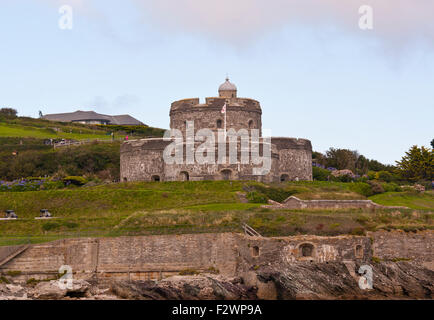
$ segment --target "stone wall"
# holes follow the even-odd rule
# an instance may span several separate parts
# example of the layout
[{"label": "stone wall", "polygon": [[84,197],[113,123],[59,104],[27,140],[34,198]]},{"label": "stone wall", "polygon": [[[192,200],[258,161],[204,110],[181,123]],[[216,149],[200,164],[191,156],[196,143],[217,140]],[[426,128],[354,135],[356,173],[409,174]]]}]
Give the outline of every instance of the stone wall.
[{"label": "stone wall", "polygon": [[161,181],[165,180],[165,165],[163,157],[163,152],[167,145],[171,143],[170,141],[165,141],[162,139],[141,139],[143,140],[130,141],[126,142],[121,145],[120,156],[120,175],[121,181],[151,181],[154,176],[159,176]]},{"label": "stone wall", "polygon": [[270,142],[277,147],[279,154],[279,167],[277,171],[280,181],[285,181],[312,180],[312,149],[311,142],[305,139],[285,138],[279,138],[273,137]]},{"label": "stone wall", "polygon": [[137,237],[67,239],[48,243],[33,245],[19,256],[0,267],[0,272],[15,271],[21,271],[23,281],[32,278],[40,279],[51,278],[57,274],[59,269],[62,265],[70,265],[76,278],[89,278],[92,274],[101,277],[112,277],[136,279],[142,279],[157,278],[176,274],[185,269],[204,271],[210,268],[218,269],[225,274],[235,274],[236,266],[233,238],[230,234],[198,234],[196,235],[169,235]]},{"label": "stone wall", "polygon": [[384,231],[368,232],[368,236],[372,238],[373,242],[373,254],[374,256],[384,260],[393,260],[397,261],[402,260],[406,260],[418,262],[427,268],[434,270],[434,231],[426,231],[414,233],[407,233],[403,231],[396,231],[390,232]]},{"label": "stone wall", "polygon": [[194,121],[195,129],[198,130],[204,128],[208,128],[212,130],[217,130],[217,121],[221,120],[223,125],[224,116],[221,112],[223,105],[227,104],[227,111],[226,115],[227,121],[227,129],[233,128],[238,131],[240,129],[262,129],[261,117],[262,113],[259,102],[255,100],[246,98],[224,98],[215,97],[206,99],[206,104],[200,104],[198,98],[176,101],[171,105],[170,116],[170,128],[185,129],[185,121]]},{"label": "stone wall", "polygon": [[[184,164],[165,164],[163,157],[164,149],[173,141],[165,141],[161,138],[123,142],[120,152],[120,171],[121,181],[152,181],[156,177],[161,181],[174,181],[185,180],[182,174],[187,173],[190,180],[220,180],[224,179],[235,180],[253,180],[267,182],[294,180],[312,180],[311,158],[312,154],[310,142],[306,140],[286,138],[288,142],[287,148],[294,146],[294,149],[279,149],[275,144],[271,143],[271,168],[268,174],[259,176],[253,174],[253,168],[262,168],[262,164],[253,164],[251,153],[249,157],[250,162],[246,164],[229,164],[229,144],[226,145],[226,164],[219,164],[218,158],[219,152],[217,145],[215,149],[215,164],[200,164],[196,162],[192,164],[186,164],[186,148],[184,142],[183,149]],[[241,144],[238,139],[237,158],[241,163]],[[263,143],[260,139],[259,156],[263,157]],[[193,149],[196,151],[203,142],[196,142]],[[228,178],[225,172],[230,173]]]},{"label": "stone wall", "polygon": [[230,276],[241,274],[256,265],[283,264],[314,262],[371,261],[371,243],[368,237],[347,236],[335,237],[302,236],[292,237],[270,238],[249,237],[239,234],[226,233],[219,234],[166,235],[134,237],[68,239],[34,245],[12,260],[0,267],[0,272],[21,271],[22,280],[33,278],[45,279],[54,277],[62,265],[70,265],[76,278],[88,278],[95,275],[100,278],[109,277],[137,279],[155,279],[176,274],[183,270],[190,269],[198,271],[217,270],[222,274]]},{"label": "stone wall", "polygon": [[294,196],[289,196],[284,202],[280,203],[273,202],[273,204],[261,206],[265,208],[278,209],[286,208],[284,209],[351,209],[349,208],[358,209],[372,209],[377,208],[404,209],[408,209],[405,207],[387,206],[383,206],[375,203],[370,200],[302,200]]}]

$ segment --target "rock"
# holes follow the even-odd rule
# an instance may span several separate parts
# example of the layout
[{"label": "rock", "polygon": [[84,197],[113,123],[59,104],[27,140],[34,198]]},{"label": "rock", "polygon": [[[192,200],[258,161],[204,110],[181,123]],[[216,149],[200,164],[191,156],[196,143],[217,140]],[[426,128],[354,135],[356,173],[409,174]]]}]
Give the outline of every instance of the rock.
[{"label": "rock", "polygon": [[218,275],[199,275],[195,276],[175,276],[164,279],[160,281],[117,281],[112,283],[111,290],[113,294],[125,299],[181,300],[179,299],[188,300],[224,300],[255,299],[256,295],[253,289],[240,283],[240,278],[231,278]]},{"label": "rock", "polygon": [[27,294],[26,289],[19,285],[7,284],[0,284],[0,300],[27,300]]},{"label": "rock", "polygon": [[59,280],[52,280],[48,282],[41,282],[36,285],[32,292],[33,293],[32,297],[35,299],[44,300],[58,300],[63,298],[67,296],[70,297],[74,297],[78,298],[87,296],[87,292],[88,292],[90,288],[90,284],[83,280],[75,280],[74,278],[71,288],[64,288],[59,286]]},{"label": "rock", "polygon": [[48,282],[44,281],[40,282],[35,286],[32,293],[32,297],[35,299],[46,300],[58,300],[64,297],[65,297],[67,290],[59,287],[59,282],[56,280],[52,280]]},{"label": "rock", "polygon": [[65,293],[69,296],[85,296],[89,290],[91,286],[90,283],[84,280],[73,280],[72,287],[73,288],[67,288],[67,293]]},{"label": "rock", "polygon": [[277,299],[388,299],[392,298],[409,299],[432,299],[434,290],[434,271],[425,268],[415,263],[405,262],[383,262],[371,264],[373,275],[373,290],[363,290],[359,287],[358,282],[350,273],[354,273],[359,278],[358,269],[360,265],[354,264],[354,270],[349,270],[344,263],[330,263],[326,264],[320,263],[300,263],[291,265],[281,269],[268,267],[261,268],[256,271],[259,280],[266,283],[272,281],[277,291]]}]

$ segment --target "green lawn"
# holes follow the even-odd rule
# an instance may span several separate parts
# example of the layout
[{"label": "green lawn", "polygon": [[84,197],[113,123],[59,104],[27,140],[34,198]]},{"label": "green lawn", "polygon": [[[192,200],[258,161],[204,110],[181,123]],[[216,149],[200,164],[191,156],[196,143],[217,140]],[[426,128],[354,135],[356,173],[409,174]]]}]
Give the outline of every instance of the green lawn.
[{"label": "green lawn", "polygon": [[[407,231],[429,229],[433,226],[432,215],[429,211],[400,210],[379,210],[375,211],[351,210],[312,211],[294,210],[273,210],[261,208],[261,204],[241,202],[239,195],[252,182],[205,181],[199,182],[162,182],[124,183],[68,189],[27,192],[0,192],[0,210],[14,209],[21,219],[14,221],[0,221],[0,245],[20,243],[48,241],[66,237],[135,235],[192,233],[203,232],[242,232],[241,225],[244,221],[264,235],[271,236],[302,234],[335,235],[340,234],[362,234],[365,230],[388,229],[402,229]],[[315,192],[328,194],[332,191],[338,193],[345,193],[347,186],[339,183],[327,183],[309,182],[278,184],[285,188],[301,188],[297,191],[305,194]],[[407,193],[393,194],[387,205],[408,205]],[[42,208],[50,210],[57,219],[48,220],[34,220]],[[425,204],[422,209],[432,206],[432,193],[417,197],[418,201],[422,199]],[[389,198],[390,194],[383,194],[383,198]]]},{"label": "green lawn", "polygon": [[405,206],[413,209],[424,210],[434,210],[434,191],[429,191],[424,193],[408,192],[391,192],[380,194],[370,197],[371,200],[379,204],[391,206]]},{"label": "green lawn", "polygon": [[52,138],[54,139],[59,138],[80,140],[89,139],[105,139],[109,140],[111,137],[102,132],[95,131],[95,133],[87,132],[89,131],[83,129],[83,133],[56,132],[48,128],[43,128],[10,124],[0,123],[0,137],[12,137],[31,138],[48,139]]}]

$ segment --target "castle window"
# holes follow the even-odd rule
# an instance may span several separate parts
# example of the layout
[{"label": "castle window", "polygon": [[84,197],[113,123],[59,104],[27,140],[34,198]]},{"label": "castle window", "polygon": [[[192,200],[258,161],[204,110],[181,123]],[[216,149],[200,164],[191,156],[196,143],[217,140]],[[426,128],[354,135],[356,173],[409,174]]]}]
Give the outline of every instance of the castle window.
[{"label": "castle window", "polygon": [[125,176],[123,179],[124,182],[127,182],[128,180]]},{"label": "castle window", "polygon": [[308,243],[303,243],[305,244],[301,244],[299,247],[300,256],[303,257],[312,257],[313,255],[314,248],[312,244]]},{"label": "castle window", "polygon": [[222,120],[218,119],[220,120],[217,120],[217,128],[222,128]]},{"label": "castle window", "polygon": [[156,175],[155,175],[153,176],[152,176],[151,180],[154,182],[160,182],[160,176]]},{"label": "castle window", "polygon": [[362,259],[363,257],[363,249],[362,245],[356,245],[355,250],[355,255],[357,259]]},{"label": "castle window", "polygon": [[289,181],[289,176],[287,174],[283,174],[282,176],[281,174],[280,181],[282,182]]},{"label": "castle window", "polygon": [[252,129],[254,124],[253,120],[250,120],[248,124],[249,129]]},{"label": "castle window", "polygon": [[259,247],[257,246],[253,246],[252,249],[252,256],[254,257],[258,257],[259,255]]}]

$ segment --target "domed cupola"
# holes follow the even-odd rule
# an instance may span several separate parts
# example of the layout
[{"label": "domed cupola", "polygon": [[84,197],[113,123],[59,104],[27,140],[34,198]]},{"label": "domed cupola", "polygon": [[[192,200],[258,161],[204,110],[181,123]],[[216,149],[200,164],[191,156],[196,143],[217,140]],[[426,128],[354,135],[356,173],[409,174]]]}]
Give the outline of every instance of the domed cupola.
[{"label": "domed cupola", "polygon": [[237,88],[234,84],[229,81],[229,78],[226,78],[226,80],[219,88],[219,96],[223,98],[236,98],[237,96]]}]

